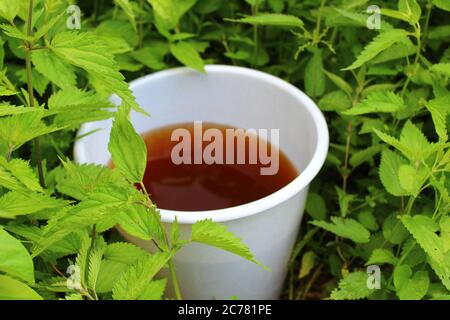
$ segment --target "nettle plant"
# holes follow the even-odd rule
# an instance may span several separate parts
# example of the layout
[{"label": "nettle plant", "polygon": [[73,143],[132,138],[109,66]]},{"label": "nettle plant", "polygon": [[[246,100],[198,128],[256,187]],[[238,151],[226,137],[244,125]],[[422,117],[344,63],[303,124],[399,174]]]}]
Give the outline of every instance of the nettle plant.
[{"label": "nettle plant", "polygon": [[[37,0],[30,4],[29,0],[0,0],[1,33],[0,50],[0,184],[0,297],[21,298],[112,299],[161,298],[166,280],[152,280],[158,270],[171,265],[171,258],[181,246],[193,240],[215,245],[253,260],[247,248],[219,225],[204,220],[195,226],[189,239],[179,239],[176,222],[166,234],[157,211],[145,193],[133,188],[141,180],[145,158],[144,145],[127,120],[130,109],[140,111],[125,82],[151,72],[182,64],[204,73],[204,63],[220,63],[254,67],[281,77],[299,87],[315,100],[327,118],[331,140],[330,151],[323,171],[311,186],[301,233],[290,262],[290,274],[283,297],[291,299],[327,298],[338,299],[450,299],[450,212],[449,186],[450,154],[448,141],[450,56],[450,2],[446,0],[304,0],[107,0],[78,1],[82,14],[79,32],[68,30],[76,16],[67,24],[67,8],[74,2],[63,0]],[[70,160],[76,129],[84,122],[104,119],[115,117],[110,147],[116,169],[74,164]],[[156,242],[160,251],[151,255],[121,239],[111,228],[119,223],[130,235]],[[124,103],[117,108],[107,100],[111,93],[119,95]]]},{"label": "nettle plant", "polygon": [[[0,5],[2,44],[9,44],[7,54],[13,55],[8,64],[4,64],[5,51],[2,46],[0,60],[2,64],[0,92],[3,101],[0,105],[0,299],[162,299],[167,279],[153,279],[161,269],[168,267],[176,298],[182,299],[172,258],[184,246],[192,242],[208,244],[234,253],[258,264],[249,249],[223,226],[207,219],[193,225],[191,235],[182,239],[177,221],[168,228],[164,225],[142,182],[146,164],[146,145],[128,120],[130,109],[145,112],[137,105],[113,56],[107,37],[100,36],[95,31],[68,31],[66,25],[68,1],[1,0]],[[84,122],[112,118],[114,122],[109,143],[114,169],[93,165],[78,165],[72,162],[62,150],[73,142],[75,130]],[[157,252],[149,253],[130,243],[125,242],[116,236],[105,241],[104,234],[118,224],[130,235],[154,242]],[[117,108],[108,101],[108,95],[116,93],[123,101]],[[186,54],[182,41],[170,46],[176,57],[179,50]],[[32,167],[24,158],[34,159]],[[120,5],[128,5],[128,1],[116,1]],[[135,187],[136,183],[142,187],[140,191]]]}]

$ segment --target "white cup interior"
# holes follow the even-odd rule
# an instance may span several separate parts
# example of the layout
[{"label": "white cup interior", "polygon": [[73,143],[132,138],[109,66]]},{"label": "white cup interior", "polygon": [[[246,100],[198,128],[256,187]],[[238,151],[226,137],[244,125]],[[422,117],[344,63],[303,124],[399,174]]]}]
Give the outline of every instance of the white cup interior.
[{"label": "white cup interior", "polygon": [[[246,129],[279,129],[279,148],[284,152],[300,173],[298,177],[288,185],[275,193],[257,201],[232,208],[192,213],[167,210],[161,210],[162,220],[169,223],[176,215],[180,223],[191,223],[203,218],[212,218],[218,222],[257,213],[290,197],[310,183],[324,162],[328,146],[328,130],[323,116],[316,106],[308,97],[295,87],[280,79],[259,71],[237,67],[214,65],[206,67],[207,75],[200,74],[187,68],[180,68],[159,72],[136,80],[131,83],[131,88],[140,106],[152,115],[149,117],[133,111],[130,118],[137,132],[143,133],[149,130],[167,125],[197,121],[218,123]],[[107,164],[111,158],[107,148],[112,120],[84,124],[79,133],[79,136],[96,129],[103,129],[77,141],[75,147],[75,160],[82,163]],[[119,99],[113,98],[113,102],[120,103]]]}]

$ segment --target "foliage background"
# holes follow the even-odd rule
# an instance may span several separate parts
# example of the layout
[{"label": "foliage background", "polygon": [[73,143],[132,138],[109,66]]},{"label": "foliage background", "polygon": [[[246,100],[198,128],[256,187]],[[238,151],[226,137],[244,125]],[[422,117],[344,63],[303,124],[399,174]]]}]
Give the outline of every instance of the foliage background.
[{"label": "foliage background", "polygon": [[[50,111],[36,120],[46,124],[42,127],[31,120],[14,122],[14,114],[7,106],[0,110],[0,149],[5,158],[31,159],[32,169],[39,163],[37,145],[28,141],[39,136],[48,192],[59,199],[82,199],[64,190],[69,163],[61,167],[61,160],[70,160],[76,130],[82,122],[111,117],[107,95],[120,92],[127,108],[138,108],[124,86],[119,70],[128,81],[149,73],[183,64],[202,72],[205,63],[220,63],[252,67],[278,76],[300,88],[315,100],[327,118],[331,140],[330,151],[323,170],[312,186],[298,242],[293,253],[283,299],[448,299],[450,295],[450,255],[449,180],[450,156],[448,143],[450,54],[450,3],[445,0],[370,1],[366,0],[230,0],[114,0],[77,1],[82,13],[79,37],[71,36],[66,27],[67,7],[74,1],[56,0],[35,1],[35,31],[42,36],[32,41],[26,35],[27,1],[13,0],[18,13],[11,16],[12,2],[0,1],[0,14],[3,18],[0,55],[2,71],[1,94],[7,103],[30,106],[30,94],[26,92],[31,72],[36,104]],[[4,268],[0,270],[17,279],[25,281],[45,298],[96,298],[95,286],[82,294],[62,293],[61,278],[55,278],[75,257],[79,265],[98,264],[122,244],[110,248],[106,255],[97,251],[87,253],[83,241],[89,244],[95,237],[91,227],[108,221],[89,222],[87,240],[65,241],[75,247],[48,252],[48,245],[37,237],[50,218],[49,227],[58,222],[50,219],[55,210],[61,210],[67,203],[43,206],[44,212],[7,207],[6,189],[12,189],[3,183],[3,196],[0,200],[0,221],[6,230],[39,255],[47,249],[48,254],[34,259],[37,284]],[[381,290],[367,288],[366,265],[378,265],[381,269]],[[367,29],[368,5],[378,5],[381,10],[381,29]],[[106,243],[113,244],[121,240],[113,231],[103,233]],[[32,51],[32,69],[24,69],[28,51]],[[12,172],[5,161],[0,172]],[[12,134],[28,130],[27,138]],[[137,269],[134,259],[126,262]],[[101,298],[112,298],[107,292]],[[32,50],[25,49],[33,41]]]}]

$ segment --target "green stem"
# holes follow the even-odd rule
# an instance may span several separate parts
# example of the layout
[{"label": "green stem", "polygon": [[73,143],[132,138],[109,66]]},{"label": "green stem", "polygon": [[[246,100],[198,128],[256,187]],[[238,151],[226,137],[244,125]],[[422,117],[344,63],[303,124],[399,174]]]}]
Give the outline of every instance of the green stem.
[{"label": "green stem", "polygon": [[[175,266],[173,262],[173,259],[171,258],[168,263],[170,275],[172,279],[172,282],[176,297],[177,300],[182,300],[182,296],[180,288],[175,269]],[[167,236],[166,228],[165,227],[159,215],[156,218],[160,227],[164,237],[164,241],[166,245],[169,250],[171,249],[171,245]],[[149,202],[150,200],[151,202],[149,195],[143,182],[141,181],[140,180],[139,184],[142,190],[146,196]]]},{"label": "green stem", "polygon": [[[34,95],[31,59],[31,51],[33,47],[34,43],[31,41],[26,41],[25,44],[26,50],[25,54],[27,77],[27,86],[29,98],[29,107],[34,107]],[[45,179],[43,171],[41,152],[39,137],[34,139],[35,155],[37,164],[39,180],[41,186],[45,189]],[[33,0],[30,0],[29,3],[27,25],[27,34],[30,38],[33,32],[32,28],[33,8]]]}]

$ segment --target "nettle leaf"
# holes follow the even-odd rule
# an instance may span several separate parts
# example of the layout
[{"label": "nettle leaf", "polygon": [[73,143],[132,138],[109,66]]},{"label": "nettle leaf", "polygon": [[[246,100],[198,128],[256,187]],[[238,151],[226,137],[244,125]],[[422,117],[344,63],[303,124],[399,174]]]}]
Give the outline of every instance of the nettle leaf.
[{"label": "nettle leaf", "polygon": [[379,153],[382,149],[382,145],[380,144],[376,144],[362,150],[354,152],[351,156],[349,162],[352,167],[355,168],[364,163],[369,161],[373,159],[374,156]]},{"label": "nettle leaf", "polygon": [[202,73],[206,73],[204,67],[204,63],[202,59],[199,54],[192,45],[184,41],[173,43],[170,46],[170,51],[175,58],[183,64],[196,70]]},{"label": "nettle leaf", "polygon": [[313,55],[309,60],[306,66],[305,71],[305,89],[307,94],[313,97],[320,96],[324,93],[325,89],[326,80],[323,67],[322,54],[322,49],[316,49],[313,54]]},{"label": "nettle leaf", "polygon": [[142,294],[138,297],[138,300],[161,300],[163,296],[166,287],[167,281],[166,279],[162,279],[158,280],[155,280],[150,282],[144,290]]},{"label": "nettle leaf", "polygon": [[7,161],[4,157],[0,156],[0,185],[8,189],[16,191],[29,191],[44,192],[35,173],[30,167],[29,162],[19,159],[12,159],[11,161]]},{"label": "nettle leaf", "polygon": [[350,108],[352,103],[350,99],[347,94],[340,90],[335,90],[337,91],[332,91],[326,94],[319,100],[318,105],[322,111],[333,111],[340,112],[346,110]]},{"label": "nettle leaf", "polygon": [[450,63],[439,63],[434,65],[429,69],[432,71],[436,73],[441,74],[447,77],[450,77]]},{"label": "nettle leaf", "polygon": [[34,285],[34,265],[30,254],[20,241],[13,237],[0,226],[0,271],[4,272],[8,274],[23,280]]},{"label": "nettle leaf", "polygon": [[327,215],[327,210],[326,206],[325,201],[322,196],[318,194],[313,192],[309,192],[308,195],[307,201],[305,207],[305,211],[315,220],[325,220]]},{"label": "nettle leaf", "polygon": [[372,253],[369,259],[366,263],[366,265],[383,264],[390,264],[394,265],[396,264],[398,260],[395,256],[390,250],[386,249],[375,249]]},{"label": "nettle leaf", "polygon": [[71,203],[61,199],[57,199],[41,193],[37,193],[29,192],[25,193],[16,191],[11,191],[0,197],[0,218],[14,219],[16,216],[21,215],[31,214],[45,209],[50,209],[61,208]]},{"label": "nettle leaf", "polygon": [[132,52],[131,55],[134,59],[146,66],[154,70],[160,70],[166,68],[167,66],[164,60],[165,55],[169,52],[169,47],[163,46],[153,46],[149,47],[145,47],[141,49]]},{"label": "nettle leaf", "polygon": [[7,24],[0,24],[0,27],[7,36],[21,40],[26,41],[32,41],[35,39],[31,36],[26,35],[23,31],[19,29],[15,26]]},{"label": "nettle leaf", "polygon": [[433,4],[437,7],[441,9],[446,11],[450,11],[450,3],[446,0],[432,0]]},{"label": "nettle leaf", "polygon": [[384,220],[383,224],[382,231],[384,238],[393,244],[400,244],[408,238],[408,232],[400,221],[395,214],[391,214]]},{"label": "nettle leaf", "polygon": [[267,268],[256,260],[248,247],[243,243],[241,239],[232,234],[224,225],[214,222],[210,218],[196,222],[192,227],[192,233],[191,237],[192,241],[202,243],[219,248],[240,256],[252,262],[253,262],[266,269]]},{"label": "nettle leaf", "polygon": [[128,18],[135,31],[137,31],[135,15],[133,8],[132,2],[131,2],[128,0],[114,0],[114,3],[117,5],[124,11]]},{"label": "nettle leaf", "polygon": [[85,32],[81,33],[69,31],[57,34],[48,45],[51,50],[59,57],[68,63],[83,69],[94,79],[94,85],[99,84],[102,90],[111,93],[116,93],[122,100],[122,104],[128,108],[130,107],[140,112],[145,113],[136,102],[132,93],[122,74],[120,73],[112,55],[111,55],[105,42],[92,32]]},{"label": "nettle leaf", "polygon": [[426,177],[427,171],[425,170],[419,170],[409,165],[400,165],[399,169],[398,174],[400,185],[409,195],[416,196],[418,195]]},{"label": "nettle leaf", "polygon": [[398,10],[404,13],[408,16],[409,16],[409,21],[412,25],[418,22],[421,16],[421,8],[419,4],[418,4],[416,0],[399,0],[398,5]]},{"label": "nettle leaf", "polygon": [[397,296],[402,300],[420,300],[427,294],[430,283],[427,271],[418,271],[412,277],[412,272],[411,268],[407,265],[402,265],[395,267],[393,275],[394,285],[396,289]]},{"label": "nettle leaf", "polygon": [[443,240],[437,235],[438,225],[429,217],[422,215],[417,215],[413,217],[405,215],[400,218],[404,225],[412,235],[416,241],[429,257],[429,263],[443,283],[446,288],[450,290],[450,256],[446,250]]},{"label": "nettle leaf", "polygon": [[[326,17],[326,24],[330,26],[341,26],[360,27],[367,28],[367,23],[369,16],[368,14],[349,11],[345,9],[337,8],[332,8],[329,13]],[[380,29],[381,31],[393,29],[393,25],[381,19]]]},{"label": "nettle leaf", "polygon": [[357,104],[354,108],[344,111],[343,114],[348,115],[358,115],[370,113],[377,113],[381,112],[390,113],[394,113],[406,107],[405,106],[403,99],[392,91],[375,91],[366,96],[364,100]]},{"label": "nettle leaf", "polygon": [[356,60],[348,67],[342,70],[352,70],[357,68],[368,62],[375,57],[380,53],[385,50],[391,46],[395,43],[404,42],[406,43],[408,39],[408,34],[406,30],[400,29],[392,29],[381,33],[370,43],[365,47]]},{"label": "nettle leaf", "polygon": [[43,298],[37,293],[27,285],[17,280],[5,275],[0,275],[0,300],[43,300]]},{"label": "nettle leaf", "polygon": [[330,72],[324,70],[324,72],[329,79],[339,88],[343,91],[349,96],[350,96],[353,94],[353,90],[352,86],[341,77],[337,75]]},{"label": "nettle leaf", "polygon": [[117,242],[115,243],[109,244],[106,248],[104,252],[104,258],[108,260],[126,264],[129,264],[134,262],[140,258],[142,258],[148,255],[146,251],[130,243],[124,242]]},{"label": "nettle leaf", "polygon": [[89,258],[89,263],[87,275],[87,283],[89,288],[93,290],[96,288],[99,274],[101,266],[103,256],[105,248],[105,246],[98,246],[91,251]]},{"label": "nettle leaf", "polygon": [[48,126],[41,120],[45,111],[41,110],[38,112],[31,112],[0,118],[0,140],[3,140],[7,143],[9,150],[13,151],[19,148],[27,142],[32,140],[37,137],[63,129],[60,127],[52,126]]},{"label": "nettle leaf", "polygon": [[24,0],[16,0],[14,1],[0,1],[0,16],[4,18],[10,22],[12,22],[17,15],[25,8],[25,4],[28,3]]},{"label": "nettle leaf", "polygon": [[158,27],[164,29],[169,30],[174,28],[178,25],[179,21],[184,14],[198,1],[196,0],[147,0],[151,5],[154,11],[155,20]]},{"label": "nettle leaf", "polygon": [[407,160],[402,157],[395,152],[387,149],[384,149],[381,156],[381,161],[379,169],[379,176],[382,183],[386,190],[391,194],[397,196],[401,196],[408,195],[408,192],[404,189],[400,183],[398,172],[400,167],[408,164]]},{"label": "nettle leaf", "polygon": [[307,251],[302,257],[300,271],[299,275],[299,279],[301,279],[307,276],[313,268],[315,264],[316,256],[316,254],[312,251]]},{"label": "nettle leaf", "polygon": [[136,132],[124,112],[118,112],[113,123],[110,135],[110,140],[108,148],[111,153],[114,165],[130,182],[135,183],[142,181],[147,163],[147,150],[146,145],[142,137],[138,134]]},{"label": "nettle leaf", "polygon": [[322,221],[315,221],[309,222],[314,225],[322,228],[334,234],[343,238],[349,239],[357,243],[365,243],[369,242],[370,238],[370,232],[361,224],[357,221],[351,218],[331,217],[332,224],[328,222]]},{"label": "nettle leaf", "polygon": [[21,106],[17,106],[11,105],[4,103],[6,104],[0,104],[0,117],[13,115],[31,112],[36,112],[40,110],[37,108],[32,108]]},{"label": "nettle leaf", "polygon": [[224,20],[235,22],[256,25],[262,25],[284,27],[298,27],[302,28],[304,24],[302,20],[296,16],[283,14],[265,13],[260,14],[239,19],[226,19]]},{"label": "nettle leaf", "polygon": [[443,142],[448,140],[446,116],[450,113],[450,100],[449,96],[445,96],[428,101],[425,105],[427,109],[431,114],[435,129],[439,137]]},{"label": "nettle leaf", "polygon": [[32,51],[32,61],[37,71],[43,75],[49,80],[57,86],[61,88],[74,87],[76,84],[76,77],[74,69],[72,66],[61,59],[51,51],[46,49],[36,50]]},{"label": "nettle leaf", "polygon": [[114,300],[133,300],[137,299],[142,295],[148,294],[147,289],[150,282],[157,273],[165,266],[172,255],[167,252],[157,252],[157,253],[141,258],[135,263],[127,268],[123,273],[114,286],[112,291]]},{"label": "nettle leaf", "polygon": [[364,272],[354,272],[350,273],[340,281],[338,287],[331,293],[330,298],[334,300],[354,300],[361,299],[369,297],[373,290],[369,289],[367,285],[368,275]]},{"label": "nettle leaf", "polygon": [[51,218],[43,230],[43,239],[37,243],[33,249],[34,256],[36,256],[61,239],[74,232],[95,224],[120,213],[120,209],[125,206],[130,204],[135,201],[134,197],[139,193],[133,188],[123,188],[111,185],[107,188],[97,189],[90,194],[89,197],[79,203],[68,210],[63,211],[61,214]]}]

